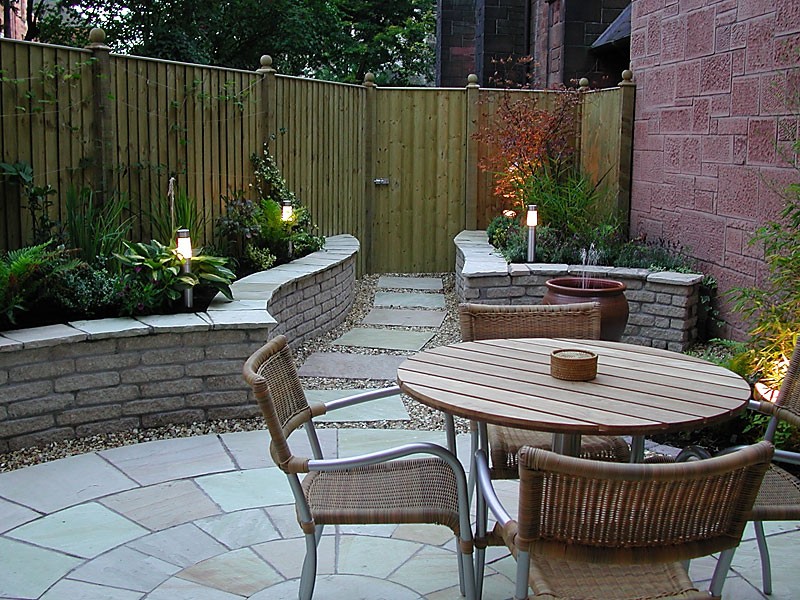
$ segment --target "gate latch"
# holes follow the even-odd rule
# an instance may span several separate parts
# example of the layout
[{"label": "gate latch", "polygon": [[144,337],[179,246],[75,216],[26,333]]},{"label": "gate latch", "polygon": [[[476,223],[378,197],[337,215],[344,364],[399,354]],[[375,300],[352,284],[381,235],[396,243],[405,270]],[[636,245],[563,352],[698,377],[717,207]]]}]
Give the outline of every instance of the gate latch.
[{"label": "gate latch", "polygon": [[389,182],[389,178],[375,178],[372,182],[376,185],[389,185],[390,181]]}]

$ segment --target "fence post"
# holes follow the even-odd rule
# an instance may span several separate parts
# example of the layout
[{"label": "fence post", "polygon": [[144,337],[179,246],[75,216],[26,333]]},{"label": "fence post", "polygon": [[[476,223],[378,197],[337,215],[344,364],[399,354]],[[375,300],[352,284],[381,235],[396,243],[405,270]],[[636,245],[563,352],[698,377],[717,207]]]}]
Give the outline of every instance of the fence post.
[{"label": "fence post", "polygon": [[371,273],[374,265],[373,256],[373,229],[374,207],[376,195],[375,188],[375,144],[377,112],[376,107],[376,88],[374,73],[366,72],[363,84],[365,88],[364,149],[365,180],[364,203],[364,218],[362,248],[361,252],[363,259],[359,261],[359,266],[363,268],[366,273]]},{"label": "fence post", "polygon": [[582,150],[583,143],[584,121],[583,123],[585,113],[584,108],[588,92],[590,91],[589,82],[588,78],[583,77],[578,81],[578,90],[580,93],[580,100],[576,107],[576,113],[575,120],[576,124],[575,155],[578,159],[577,164],[581,165],[583,171],[585,167],[584,158]]},{"label": "fence post", "polygon": [[104,43],[106,38],[104,30],[98,28],[94,28],[90,31],[89,38],[90,43],[85,47],[92,52],[94,61],[92,65],[93,85],[92,89],[93,101],[93,123],[92,127],[94,152],[93,163],[93,188],[100,201],[105,201],[113,190],[111,184],[113,176],[114,148],[114,134],[112,122],[110,48]]},{"label": "fence post", "polygon": [[622,92],[620,118],[619,170],[618,177],[617,213],[623,218],[622,226],[624,235],[629,235],[631,194],[631,185],[635,100],[636,85],[633,81],[633,72],[627,69],[622,72],[622,81],[618,84]]},{"label": "fence post", "polygon": [[261,82],[259,87],[258,108],[261,117],[259,121],[259,133],[262,144],[267,142],[272,131],[275,125],[275,78],[276,70],[272,67],[273,61],[270,55],[262,55],[260,59],[260,67],[256,72],[262,76]]},{"label": "fence post", "polygon": [[478,188],[478,178],[479,174],[478,159],[478,141],[475,137],[478,128],[479,92],[478,77],[474,74],[469,74],[466,89],[466,122],[465,191],[465,230],[477,230]]}]

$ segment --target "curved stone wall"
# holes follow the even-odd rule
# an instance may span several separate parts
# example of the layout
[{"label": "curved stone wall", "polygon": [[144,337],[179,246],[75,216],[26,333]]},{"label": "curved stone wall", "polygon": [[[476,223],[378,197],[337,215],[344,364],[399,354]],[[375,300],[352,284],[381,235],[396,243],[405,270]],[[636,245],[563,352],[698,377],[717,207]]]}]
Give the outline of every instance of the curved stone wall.
[{"label": "curved stone wall", "polygon": [[637,269],[558,264],[508,264],[503,257],[494,251],[484,231],[465,231],[456,236],[456,292],[460,301],[490,304],[539,304],[546,291],[545,281],[555,277],[585,273],[597,277],[605,277],[624,282],[627,287],[625,294],[629,304],[630,315],[622,341],[677,351],[685,350],[697,337],[699,290],[703,275],[668,272],[652,272],[646,269]]},{"label": "curved stone wall", "polygon": [[204,313],[194,313],[85,321],[0,333],[0,452],[98,433],[198,421],[256,416],[259,412],[240,373],[244,360],[269,338],[279,333],[287,334],[293,345],[333,328],[343,321],[353,302],[358,241],[349,234],[327,238],[325,249],[289,263],[242,279],[233,284],[234,302],[218,296]]}]

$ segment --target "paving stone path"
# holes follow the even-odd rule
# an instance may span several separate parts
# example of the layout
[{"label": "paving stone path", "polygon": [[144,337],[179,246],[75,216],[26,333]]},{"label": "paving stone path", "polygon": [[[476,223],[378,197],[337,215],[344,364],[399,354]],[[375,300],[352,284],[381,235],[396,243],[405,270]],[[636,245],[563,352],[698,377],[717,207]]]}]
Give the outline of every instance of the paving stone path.
[{"label": "paving stone path", "polygon": [[[317,377],[363,380],[367,390],[374,381],[395,380],[397,368],[406,357],[397,354],[369,355],[347,352],[347,348],[368,348],[403,352],[409,355],[419,351],[433,338],[446,316],[443,283],[440,277],[411,277],[381,276],[379,280],[373,308],[358,326],[345,333],[332,343],[342,350],[338,352],[318,352],[309,356],[299,370],[300,378]],[[409,418],[398,396],[368,403],[329,415],[328,419],[335,422],[354,421],[400,420]],[[307,390],[310,398],[324,393],[319,391]],[[347,390],[348,395],[358,390]]]}]

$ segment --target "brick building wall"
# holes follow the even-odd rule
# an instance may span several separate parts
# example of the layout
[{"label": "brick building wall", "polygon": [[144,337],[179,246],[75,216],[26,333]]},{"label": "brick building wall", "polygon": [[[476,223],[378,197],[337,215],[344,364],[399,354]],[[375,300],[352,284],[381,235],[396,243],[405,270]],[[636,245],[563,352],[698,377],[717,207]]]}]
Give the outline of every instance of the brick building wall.
[{"label": "brick building wall", "polygon": [[[800,2],[793,0],[634,0],[632,20],[631,61],[637,84],[632,190],[631,233],[654,239],[662,238],[689,248],[703,271],[717,277],[721,294],[733,287],[757,285],[766,274],[761,251],[747,243],[756,227],[777,215],[782,205],[781,191],[798,176],[787,161],[792,140],[799,135],[800,96]],[[746,327],[727,305],[721,306],[727,323],[721,334],[742,337]]]},{"label": "brick building wall", "polygon": [[475,0],[438,0],[437,15],[436,60],[436,87],[462,87],[466,84],[468,75],[476,72],[475,53]]}]

